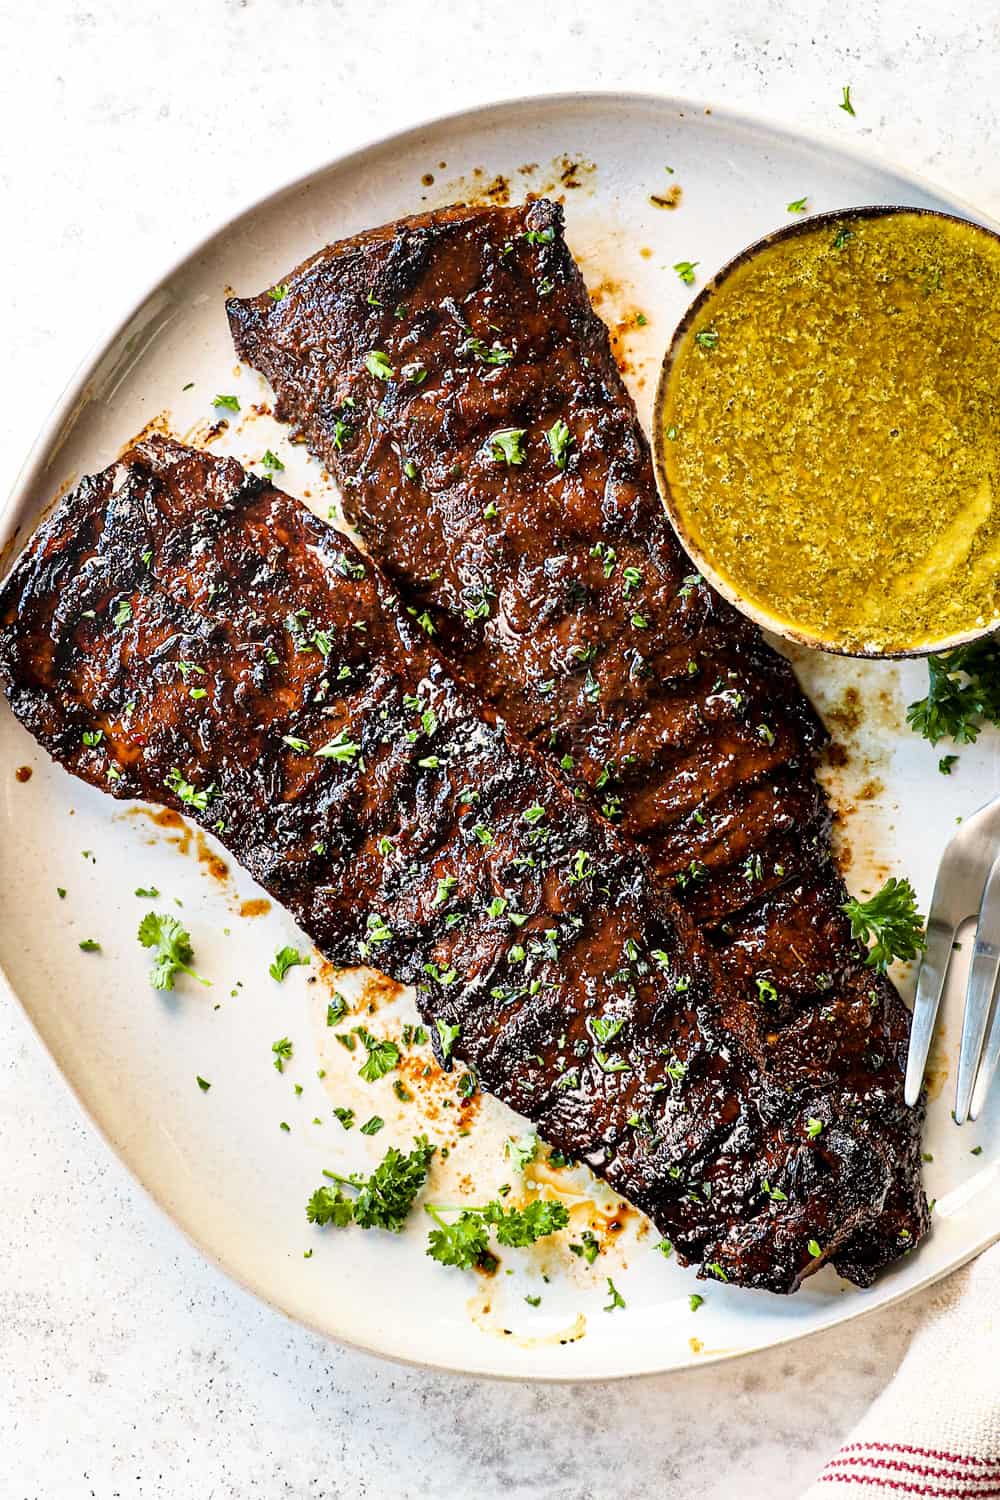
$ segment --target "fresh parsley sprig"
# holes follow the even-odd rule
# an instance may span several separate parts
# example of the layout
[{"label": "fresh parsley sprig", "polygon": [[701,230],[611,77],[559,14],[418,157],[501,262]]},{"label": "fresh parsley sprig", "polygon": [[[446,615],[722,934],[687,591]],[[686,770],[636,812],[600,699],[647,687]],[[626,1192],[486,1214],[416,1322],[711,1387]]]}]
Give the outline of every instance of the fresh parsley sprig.
[{"label": "fresh parsley sprig", "polygon": [[1000,638],[993,636],[940,655],[928,657],[928,696],[909,705],[906,716],[911,727],[934,745],[944,737],[959,743],[974,743],[984,722],[1000,723]]},{"label": "fresh parsley sprig", "polygon": [[[425,1183],[430,1162],[436,1150],[423,1134],[415,1137],[413,1150],[407,1154],[391,1146],[382,1161],[367,1178],[359,1174],[344,1176],[330,1172],[323,1173],[336,1187],[324,1184],[314,1192],[307,1205],[306,1212],[309,1222],[322,1226],[329,1224],[341,1227],[353,1222],[364,1228],[381,1228],[393,1233],[401,1232],[415,1200]],[[353,1198],[342,1192],[344,1187],[358,1194]]]},{"label": "fresh parsley sprig", "polygon": [[154,962],[150,974],[150,982],[155,989],[173,990],[175,975],[179,972],[186,973],[203,985],[208,986],[212,982],[198,975],[190,966],[194,955],[189,934],[178,920],[171,916],[150,911],[143,918],[138,929],[138,940],[145,947],[154,950]]},{"label": "fresh parsley sprig", "polygon": [[[425,1210],[437,1225],[429,1234],[427,1254],[443,1265],[466,1269],[487,1261],[489,1256],[489,1238],[492,1231],[500,1245],[515,1248],[525,1247],[566,1227],[569,1219],[568,1211],[562,1203],[538,1198],[523,1209],[506,1208],[496,1199],[481,1207],[456,1209],[440,1205],[425,1205]],[[449,1222],[443,1215],[458,1212],[458,1218]]]},{"label": "fresh parsley sprig", "polygon": [[852,936],[866,944],[871,943],[866,962],[884,973],[892,959],[912,959],[925,948],[924,920],[917,910],[915,892],[909,880],[890,877],[879,891],[865,903],[853,898],[844,903],[842,909],[850,919]]}]

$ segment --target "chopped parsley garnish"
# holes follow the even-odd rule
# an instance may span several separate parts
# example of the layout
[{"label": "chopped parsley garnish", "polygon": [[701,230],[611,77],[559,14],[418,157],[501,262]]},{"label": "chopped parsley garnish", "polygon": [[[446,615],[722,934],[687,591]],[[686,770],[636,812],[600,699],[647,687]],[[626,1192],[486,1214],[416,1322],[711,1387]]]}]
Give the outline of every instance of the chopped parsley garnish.
[{"label": "chopped parsley garnish", "polygon": [[379,1115],[372,1115],[360,1128],[360,1133],[366,1136],[372,1136],[380,1132],[384,1127],[385,1121]]},{"label": "chopped parsley garnish", "polygon": [[271,977],[278,982],[282,982],[289,970],[295,966],[308,966],[311,961],[309,954],[300,952],[291,946],[284,946],[277,952],[273,961],[270,965],[268,971]]},{"label": "chopped parsley garnish", "polygon": [[132,619],[133,613],[132,603],[128,600],[121,600],[117,606],[112,621],[113,626],[117,628],[121,628]]},{"label": "chopped parsley garnish", "polygon": [[569,450],[573,442],[573,437],[566,423],[558,418],[545,435],[556,467],[562,471],[566,468]]},{"label": "chopped parsley garnish", "polygon": [[340,731],[332,740],[315,752],[316,757],[332,759],[340,763],[351,763],[360,752],[361,746],[350,739],[345,731]]},{"label": "chopped parsley garnish", "polygon": [[347,1010],[347,1002],[341,994],[335,993],[333,999],[327,1008],[326,1023],[329,1028],[335,1025],[342,1019]]},{"label": "chopped parsley garnish", "polygon": [[146,914],[139,925],[137,936],[140,943],[153,951],[154,962],[150,974],[150,981],[154,989],[173,990],[175,975],[179,972],[185,973],[207,987],[211,982],[197,974],[191,967],[193,952],[189,934],[177,919],[167,914],[159,914],[151,911]]},{"label": "chopped parsley garnish", "polygon": [[216,394],[213,403],[215,407],[228,409],[234,412],[240,412],[240,404],[238,398],[234,395],[220,395]]},{"label": "chopped parsley garnish", "polygon": [[941,758],[938,763],[938,769],[941,774],[950,776],[954,766],[958,761],[958,755],[950,754]]},{"label": "chopped parsley garnish", "polygon": [[351,1129],[355,1120],[355,1113],[352,1108],[341,1106],[335,1106],[333,1113],[346,1131]]},{"label": "chopped parsley garnish", "polygon": [[287,284],[279,283],[268,290],[267,294],[273,301],[278,302],[282,301],[288,294],[289,288]]},{"label": "chopped parsley garnish", "polygon": [[526,230],[522,236],[529,245],[536,246],[551,243],[554,238],[554,228],[550,226],[542,230]]},{"label": "chopped parsley garnish", "polygon": [[496,431],[489,440],[492,458],[497,462],[502,462],[508,465],[521,465],[524,460],[523,440],[526,435],[526,429],[509,428]]},{"label": "chopped parsley garnish", "polygon": [[449,1023],[439,1017],[435,1022],[440,1042],[443,1060],[447,1062],[451,1055],[455,1043],[458,1039],[460,1034],[460,1025]]},{"label": "chopped parsley garnish", "polygon": [[282,471],[285,467],[284,463],[274,454],[272,450],[266,449],[261,461],[262,466],[273,472]]},{"label": "chopped parsley garnish", "polygon": [[704,1304],[705,1298],[700,1294],[694,1293],[689,1296],[689,1306],[691,1311],[694,1312]]},{"label": "chopped parsley garnish", "polygon": [[395,374],[393,366],[384,352],[377,350],[371,350],[365,357],[365,365],[370,374],[376,378],[387,382],[393,379]]},{"label": "chopped parsley garnish", "polygon": [[823,1251],[817,1240],[813,1238],[808,1241],[807,1249],[813,1258],[817,1258],[822,1255]]},{"label": "chopped parsley garnish", "polygon": [[905,718],[913,729],[934,744],[943,738],[949,738],[960,744],[975,742],[983,722],[1000,723],[1000,641],[994,636],[927,659],[929,676],[927,697],[909,705]]},{"label": "chopped parsley garnish", "polygon": [[489,365],[503,365],[509,363],[513,358],[513,353],[495,341],[492,346],[487,346],[482,339],[474,336],[469,336],[456,351],[458,355],[469,354]]},{"label": "chopped parsley garnish", "polygon": [[615,1286],[611,1277],[606,1277],[607,1283],[607,1287],[610,1299],[609,1303],[604,1306],[603,1311],[610,1312],[620,1308],[625,1309],[626,1303]]},{"label": "chopped parsley garnish", "polygon": [[283,1073],[285,1062],[290,1061],[293,1055],[293,1044],[289,1038],[285,1037],[273,1043],[271,1049],[274,1056],[274,1067],[279,1073]]},{"label": "chopped parsley garnish", "polygon": [[838,107],[853,117],[855,113],[851,99],[851,86],[843,86],[842,93],[842,99]]},{"label": "chopped parsley garnish", "polygon": [[689,285],[693,284],[695,277],[694,272],[699,263],[687,260],[683,260],[674,264],[673,268],[677,273],[680,279],[684,284]]},{"label": "chopped parsley garnish", "polygon": [[719,340],[719,335],[717,331],[713,329],[703,329],[695,333],[694,338],[694,342],[701,348],[708,351],[713,351],[717,348]]},{"label": "chopped parsley garnish", "polygon": [[807,1133],[810,1138],[815,1138],[820,1135],[824,1127],[824,1122],[820,1119],[816,1117],[809,1117],[807,1120]]},{"label": "chopped parsley garnish", "polygon": [[359,1070],[359,1075],[365,1082],[373,1083],[397,1067],[401,1056],[398,1046],[392,1040],[375,1038],[362,1027],[357,1027],[357,1033],[364,1044],[368,1053],[366,1061]]},{"label": "chopped parsley garnish", "polygon": [[571,1242],[568,1247],[571,1252],[581,1258],[590,1266],[594,1263],[600,1250],[600,1245],[598,1240],[591,1230],[587,1229],[582,1232],[581,1239],[582,1243]]},{"label": "chopped parsley garnish", "polygon": [[491,1229],[502,1247],[522,1248],[564,1228],[570,1218],[564,1204],[538,1198],[522,1210],[515,1208],[506,1209],[496,1199],[482,1207],[461,1210],[457,1219],[449,1223],[442,1215],[456,1210],[434,1205],[425,1205],[425,1210],[438,1226],[429,1234],[427,1255],[444,1265],[467,1270],[486,1259]]},{"label": "chopped parsley garnish", "polygon": [[82,742],[85,747],[92,748],[98,746],[103,738],[103,731],[99,729],[95,731],[84,731],[82,735]]},{"label": "chopped parsley garnish", "polygon": [[144,899],[157,899],[160,893],[157,887],[144,888],[140,887],[135,889],[134,894],[136,897]]},{"label": "chopped parsley garnish", "polygon": [[196,1075],[196,1081],[199,1088],[202,1092],[208,1092],[211,1087],[211,1083],[203,1078],[199,1075]]},{"label": "chopped parsley garnish", "polygon": [[519,1137],[506,1139],[504,1150],[505,1156],[510,1160],[515,1170],[522,1173],[536,1158],[539,1144],[537,1135],[533,1133],[527,1133]]},{"label": "chopped parsley garnish", "polygon": [[[395,1147],[390,1147],[382,1161],[367,1179],[357,1173],[347,1177],[328,1172],[324,1174],[337,1184],[337,1189],[322,1185],[310,1198],[306,1211],[309,1221],[318,1225],[333,1224],[340,1227],[353,1222],[364,1228],[381,1228],[394,1233],[401,1232],[417,1195],[425,1184],[429,1165],[436,1149],[423,1135],[415,1137],[413,1151],[404,1155]],[[352,1199],[340,1190],[346,1186],[359,1195]]]},{"label": "chopped parsley garnish", "polygon": [[199,789],[184,778],[178,769],[174,768],[169,773],[164,783],[167,789],[174,792],[182,803],[199,811],[205,811],[209,801],[215,789],[213,784],[204,789]]},{"label": "chopped parsley garnish", "polygon": [[806,211],[807,207],[807,196],[792,201],[787,204],[787,211],[794,213],[802,213]]},{"label": "chopped parsley garnish", "polygon": [[101,952],[101,944],[95,940],[88,938],[79,942],[79,947],[81,951],[88,952]]},{"label": "chopped parsley garnish", "polygon": [[922,919],[916,909],[916,894],[909,880],[890,877],[879,891],[866,902],[851,898],[841,908],[850,919],[852,936],[866,944],[871,943],[866,962],[883,973],[893,959],[912,959],[926,947]]}]

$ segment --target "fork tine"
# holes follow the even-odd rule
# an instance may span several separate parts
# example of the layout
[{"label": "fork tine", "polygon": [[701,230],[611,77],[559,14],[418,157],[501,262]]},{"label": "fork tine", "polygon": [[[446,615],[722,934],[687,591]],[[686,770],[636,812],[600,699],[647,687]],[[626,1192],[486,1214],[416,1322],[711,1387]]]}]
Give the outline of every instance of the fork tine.
[{"label": "fork tine", "polygon": [[[982,946],[994,948],[993,979],[987,998],[987,1017],[997,988],[997,974],[1000,970],[1000,855],[991,871],[982,899],[982,907],[976,932],[976,952]],[[1000,1059],[1000,1006],[994,1012],[972,1093],[967,1118],[975,1122],[986,1102]]]},{"label": "fork tine", "polygon": [[973,1093],[968,1116],[970,1123],[977,1120],[984,1105],[1000,1060],[1000,1006],[998,1006],[993,1015]]},{"label": "fork tine", "polygon": [[966,993],[956,1092],[955,1119],[960,1126],[969,1118],[971,1100],[982,1053],[1000,962],[1000,858],[993,863],[984,887]]},{"label": "fork tine", "polygon": [[919,1098],[942,992],[952,952],[953,941],[959,924],[934,914],[932,905],[932,913],[927,923],[926,946],[918,975],[911,1027],[904,1092],[905,1104],[913,1106]]}]

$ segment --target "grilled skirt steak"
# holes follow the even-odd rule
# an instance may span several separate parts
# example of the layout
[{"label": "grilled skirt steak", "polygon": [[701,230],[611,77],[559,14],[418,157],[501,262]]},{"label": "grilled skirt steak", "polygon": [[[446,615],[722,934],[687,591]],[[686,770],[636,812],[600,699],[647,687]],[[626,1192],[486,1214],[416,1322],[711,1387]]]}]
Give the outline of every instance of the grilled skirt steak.
[{"label": "grilled skirt steak", "polygon": [[755,999],[732,993],[712,948],[637,852],[455,676],[375,566],[303,506],[227,460],[150,437],[66,498],[38,531],[0,593],[0,679],[16,716],[67,770],[120,798],[147,798],[181,810],[214,833],[337,964],[369,963],[416,987],[424,1019],[457,1029],[452,1052],[475,1070],[483,1086],[529,1117],[558,1150],[585,1161],[653,1220],[702,1274],[786,1292],[877,1217],[893,1181],[895,1042],[882,1033],[879,1059],[838,993],[833,1021],[810,1051],[776,1040],[795,1065],[760,1067]]},{"label": "grilled skirt steak", "polygon": [[735,1028],[773,1086],[799,1085],[819,1068],[851,1076],[850,1095],[863,1110],[877,1110],[894,1181],[883,1212],[837,1259],[839,1270],[863,1283],[926,1233],[928,1212],[920,1184],[919,1115],[902,1104],[902,1068],[909,1018],[891,983],[868,968],[840,908],[847,894],[831,858],[829,806],[812,768],[826,733],[786,662],[691,570],[658,500],[647,442],[562,231],[561,210],[541,201],[513,209],[458,207],[414,218],[330,246],[283,279],[280,290],[227,304],[236,348],[273,384],[278,418],[291,422],[342,487],[346,512],[417,617],[477,691],[560,769],[570,786],[635,843],[706,933],[728,978]]}]

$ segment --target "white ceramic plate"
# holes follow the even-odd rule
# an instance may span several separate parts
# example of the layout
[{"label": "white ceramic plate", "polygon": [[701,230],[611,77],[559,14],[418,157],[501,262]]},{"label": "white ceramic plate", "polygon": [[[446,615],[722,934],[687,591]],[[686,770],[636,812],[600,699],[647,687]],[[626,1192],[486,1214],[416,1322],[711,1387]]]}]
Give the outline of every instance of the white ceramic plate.
[{"label": "white ceramic plate", "polygon": [[[592,1268],[566,1250],[566,1237],[507,1257],[493,1281],[439,1267],[424,1256],[423,1214],[404,1237],[309,1228],[303,1208],[323,1169],[363,1170],[421,1128],[453,1148],[433,1176],[438,1201],[482,1201],[513,1176],[502,1143],[524,1123],[485,1099],[467,1136],[455,1132],[454,1083],[433,1072],[401,1103],[389,1078],[368,1086],[324,1019],[335,980],[318,966],[294,969],[281,987],[268,977],[269,959],[286,941],[306,946],[282,910],[240,915],[261,894],[240,870],[213,874],[204,842],[157,825],[139,808],[128,811],[54,767],[4,708],[0,713],[0,958],[10,987],[93,1122],[173,1220],[229,1273],[285,1312],[332,1336],[393,1357],[488,1375],[581,1379],[667,1370],[772,1345],[876,1308],[942,1275],[1000,1234],[997,1111],[961,1132],[948,1120],[959,995],[951,992],[927,1133],[929,1192],[937,1198],[934,1232],[926,1244],[865,1293],[824,1272],[790,1300],[702,1283],[654,1251],[658,1236],[633,1211]],[[256,293],[324,242],[407,213],[487,190],[564,195],[569,235],[647,417],[660,355],[690,294],[671,267],[679,260],[698,261],[698,285],[743,245],[788,219],[787,203],[807,195],[810,211],[879,201],[960,209],[918,182],[841,150],[680,101],[599,94],[504,104],[420,128],[344,159],[252,207],[174,269],[79,374],[53,415],[4,514],[0,545],[24,538],[45,506],[82,473],[102,468],[150,420],[203,440],[216,417],[214,395],[237,393],[243,412],[212,446],[254,464],[269,446],[285,461],[284,486],[326,514],[334,497],[319,470],[268,416],[249,411],[269,397],[254,373],[236,366],[222,306],[226,288]],[[997,783],[997,738],[986,734],[947,778],[937,772],[939,754],[904,728],[903,706],[923,691],[924,667],[850,663],[813,655],[798,662],[810,689],[841,730],[849,761],[832,776],[855,890],[895,872],[911,875],[926,903],[939,853],[959,817],[988,799]],[[184,982],[173,997],[152,992],[135,925],[150,905],[173,910],[179,901],[211,991]],[[356,975],[345,986],[374,1032],[394,1035],[413,1012],[411,997],[368,991]],[[576,1197],[575,1234],[597,1213],[614,1220],[614,1199],[581,1172],[555,1178]],[[333,1105],[385,1118],[375,1137],[341,1129]],[[272,1066],[272,1042],[289,1036],[295,1055],[282,1074]],[[610,1274],[628,1307],[605,1312]],[[153,903],[132,894],[152,885],[163,894]],[[88,936],[102,943],[99,955],[79,951]],[[706,1302],[694,1313],[687,1300],[697,1286]],[[651,202],[674,193],[674,209]]]}]

